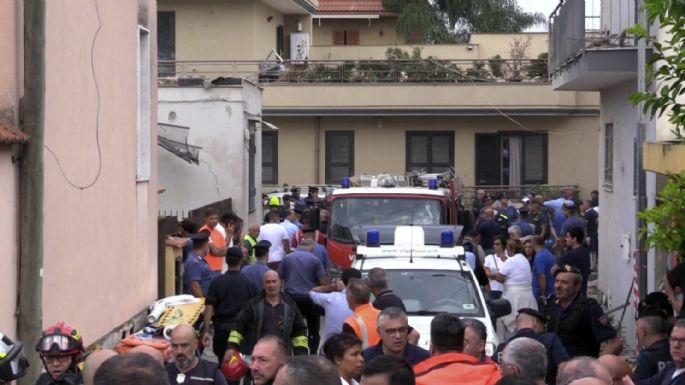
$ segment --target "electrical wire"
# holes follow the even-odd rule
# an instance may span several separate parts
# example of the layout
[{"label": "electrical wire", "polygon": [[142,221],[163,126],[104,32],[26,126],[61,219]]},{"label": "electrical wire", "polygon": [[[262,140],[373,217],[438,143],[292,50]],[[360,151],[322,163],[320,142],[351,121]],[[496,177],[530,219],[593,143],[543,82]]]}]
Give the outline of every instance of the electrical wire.
[{"label": "electrical wire", "polygon": [[[487,105],[500,115],[526,131],[538,134],[548,133],[548,135],[561,136],[567,136],[581,134],[582,130],[576,130],[564,133],[552,131],[535,130],[526,126],[509,115],[507,114],[496,106],[492,104]],[[427,59],[433,64],[443,69],[456,74],[465,79],[470,81],[471,84],[475,86],[478,84],[473,80],[482,80],[475,77],[469,76],[458,71],[432,59]],[[488,100],[480,89],[476,88],[476,92],[486,100]]]},{"label": "electrical wire", "polygon": [[102,169],[102,154],[99,137],[100,129],[101,92],[100,92],[98,80],[95,72],[94,53],[97,38],[102,28],[102,22],[97,0],[93,0],[98,25],[91,42],[90,59],[91,72],[96,93],[96,106],[95,131],[95,135],[98,158],[98,162],[97,173],[91,182],[81,185],[74,183],[66,174],[59,158],[53,150],[48,146],[44,144],[44,148],[53,156],[62,175],[66,182],[72,187],[81,190],[85,190],[94,186],[100,178]]}]

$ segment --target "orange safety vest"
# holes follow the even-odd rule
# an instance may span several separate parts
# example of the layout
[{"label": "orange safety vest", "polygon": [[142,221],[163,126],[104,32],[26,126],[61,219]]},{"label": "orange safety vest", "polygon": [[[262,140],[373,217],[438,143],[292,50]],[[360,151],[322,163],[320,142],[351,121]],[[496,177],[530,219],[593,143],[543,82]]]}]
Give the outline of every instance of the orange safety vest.
[{"label": "orange safety vest", "polygon": [[495,385],[502,378],[497,366],[494,362],[480,362],[478,358],[460,353],[445,353],[433,356],[415,365],[414,370],[417,385],[452,385],[458,383],[461,385]]},{"label": "orange safety vest", "polygon": [[[210,243],[219,248],[226,248],[226,240],[222,233],[215,227],[222,225],[218,224],[213,228],[211,228],[205,224],[199,231],[205,231],[205,230],[210,232]],[[211,251],[207,254],[206,259],[212,271],[221,271],[223,267],[224,256],[212,254]]]},{"label": "orange safety vest", "polygon": [[370,304],[359,305],[355,310],[353,314],[346,319],[345,323],[349,325],[354,331],[356,335],[362,342],[362,349],[375,345],[381,340],[377,330],[377,320],[381,311],[375,308]]}]

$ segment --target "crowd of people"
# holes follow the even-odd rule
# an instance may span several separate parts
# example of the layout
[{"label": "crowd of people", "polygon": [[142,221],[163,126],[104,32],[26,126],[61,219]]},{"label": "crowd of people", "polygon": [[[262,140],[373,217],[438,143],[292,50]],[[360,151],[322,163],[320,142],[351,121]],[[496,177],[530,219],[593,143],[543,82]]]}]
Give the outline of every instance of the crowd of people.
[{"label": "crowd of people", "polygon": [[[243,236],[241,218],[208,209],[200,229],[187,222],[182,224],[185,251],[183,291],[205,300],[205,312],[196,325],[177,325],[170,334],[168,357],[145,343],[123,354],[104,349],[86,354],[80,332],[62,321],[46,329],[35,346],[45,369],[35,384],[104,385],[133,384],[376,385],[546,385],[685,385],[685,320],[674,318],[673,293],[650,293],[639,305],[635,330],[641,349],[632,368],[621,356],[622,340],[597,301],[587,295],[587,281],[592,267],[593,229],[587,215],[579,217],[576,207],[596,207],[597,201],[578,204],[568,197],[552,202],[525,196],[522,208],[511,207],[505,195],[494,201],[482,191],[474,203],[475,227],[463,239],[469,261],[488,299],[505,298],[513,309],[495,325],[501,342],[491,354],[486,347],[489,327],[478,320],[445,313],[435,315],[430,324],[430,347],[418,347],[419,333],[411,324],[402,299],[395,293],[383,268],[370,269],[363,278],[361,271],[350,267],[335,276],[319,233],[302,221],[301,210],[319,203],[313,198],[304,201],[294,189],[289,198],[273,200],[264,224],[252,224]],[[22,377],[28,364],[22,355],[22,344],[0,335],[0,383]],[[553,219],[559,210],[565,212],[558,229]]]}]

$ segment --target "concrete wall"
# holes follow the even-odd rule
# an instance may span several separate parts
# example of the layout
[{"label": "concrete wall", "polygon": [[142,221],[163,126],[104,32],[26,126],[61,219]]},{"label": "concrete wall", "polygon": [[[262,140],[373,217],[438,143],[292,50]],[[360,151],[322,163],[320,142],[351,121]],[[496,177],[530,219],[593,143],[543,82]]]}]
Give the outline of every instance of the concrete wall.
[{"label": "concrete wall", "polygon": [[[261,212],[261,192],[257,191],[257,211],[250,213],[248,209],[248,114],[253,118],[259,120],[261,115],[261,89],[244,82],[244,87],[236,86],[206,89],[200,88],[164,87],[159,89],[159,103],[158,118],[160,122],[190,127],[188,143],[200,147],[200,165],[190,164],[163,149],[159,149],[158,156],[160,166],[159,179],[160,187],[167,189],[159,198],[160,211],[187,211],[231,197],[234,211],[248,223],[259,223]],[[257,163],[255,179],[258,187],[261,180],[261,135],[257,132],[256,139],[257,153],[255,157]]]},{"label": "concrete wall", "polygon": [[[608,296],[610,308],[619,305],[625,301],[633,276],[633,265],[632,252],[636,247],[636,199],[633,193],[633,179],[634,157],[626,154],[634,154],[634,142],[636,135],[638,116],[638,110],[627,101],[626,96],[636,90],[636,83],[628,82],[601,93],[601,128],[598,144],[598,154],[604,154],[605,123],[613,123],[614,143],[614,172],[612,185],[605,185],[603,175],[604,159],[600,159],[598,164],[600,172],[599,179],[600,191],[599,250],[599,288]],[[630,238],[631,259],[627,260],[622,255],[622,244],[624,235]],[[624,322],[626,338],[634,338],[634,322]],[[634,308],[629,306],[625,320],[634,320]],[[649,274],[655,274],[652,270]]]},{"label": "concrete wall", "polygon": [[[452,131],[455,135],[455,172],[462,178],[465,185],[471,186],[475,185],[475,135],[479,133],[512,131],[521,132],[523,128],[502,117],[320,117],[268,117],[267,119],[279,127],[278,184],[308,184],[316,181],[323,183],[325,176],[325,131],[338,130],[354,131],[355,138],[354,159],[355,174],[375,174],[383,172],[401,174],[405,173],[406,155],[406,131]],[[527,129],[548,132],[548,183],[557,185],[576,184],[580,186],[582,197],[589,198],[589,192],[597,187],[597,153],[598,117],[515,117]],[[264,186],[265,191],[277,186]]]},{"label": "concrete wall", "polygon": [[[141,0],[133,2],[97,2],[102,29],[95,35],[99,25],[93,1],[46,2],[46,80],[45,143],[61,162],[62,171],[51,153],[45,150],[44,253],[43,325],[63,320],[80,329],[87,344],[133,316],[157,297],[157,236],[156,119],[156,9],[154,0]],[[150,62],[152,75],[150,80],[151,174],[149,181],[136,182],[138,107],[138,54],[139,22],[150,30]],[[75,189],[70,183],[84,187]]]},{"label": "concrete wall", "polygon": [[259,1],[243,0],[220,1],[216,0],[187,1],[183,0],[165,0],[159,2],[159,11],[175,11],[176,33],[176,57],[177,61],[198,60],[263,60],[276,45],[276,29],[278,25],[285,25],[284,15]]},{"label": "concrete wall", "polygon": [[[3,277],[0,281],[0,290],[3,294],[0,298],[0,331],[14,338],[16,334],[17,266],[18,244],[18,190],[19,186],[17,165],[12,161],[12,156],[16,154],[17,149],[8,144],[0,144],[0,214],[0,251],[0,269],[4,272]],[[22,10],[20,3],[12,1],[0,2],[0,67],[0,122],[8,123],[16,127],[18,120],[18,102],[22,89],[21,73],[22,47],[20,36],[22,25],[18,17]]]}]

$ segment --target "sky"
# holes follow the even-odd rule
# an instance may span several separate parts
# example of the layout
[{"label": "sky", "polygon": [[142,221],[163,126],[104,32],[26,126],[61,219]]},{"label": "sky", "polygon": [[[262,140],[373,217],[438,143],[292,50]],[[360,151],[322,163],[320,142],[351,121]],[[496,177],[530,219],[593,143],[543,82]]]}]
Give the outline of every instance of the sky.
[{"label": "sky", "polygon": [[[524,11],[531,12],[539,12],[543,13],[547,17],[552,12],[559,2],[558,0],[518,0],[519,5]],[[546,26],[537,26],[529,30],[532,31],[546,31]]]}]

